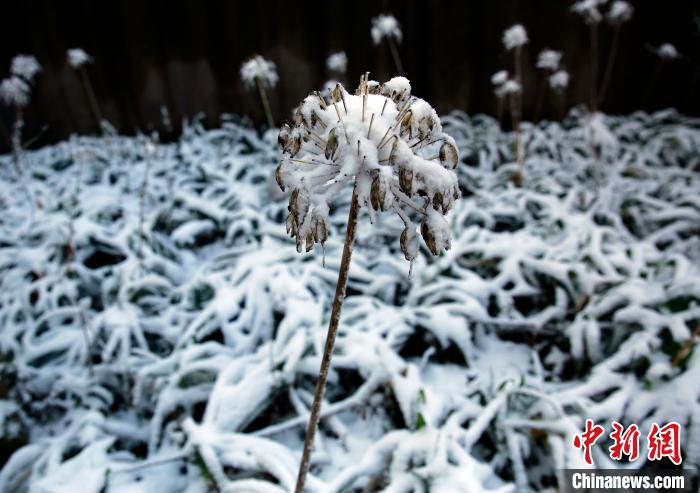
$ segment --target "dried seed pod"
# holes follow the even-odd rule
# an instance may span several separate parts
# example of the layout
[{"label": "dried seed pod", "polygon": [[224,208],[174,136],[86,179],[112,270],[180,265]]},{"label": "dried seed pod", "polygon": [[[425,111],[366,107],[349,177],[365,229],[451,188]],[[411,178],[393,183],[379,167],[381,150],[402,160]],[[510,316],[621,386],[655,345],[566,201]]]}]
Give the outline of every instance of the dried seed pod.
[{"label": "dried seed pod", "polygon": [[286,186],[284,182],[284,180],[282,168],[284,161],[281,161],[279,165],[276,167],[275,174],[275,178],[277,183],[279,187],[283,192],[286,190]]},{"label": "dried seed pod", "polygon": [[294,215],[297,225],[301,225],[303,222],[309,209],[309,202],[305,191],[299,188],[295,188],[290,196],[288,210]]},{"label": "dried seed pod", "polygon": [[408,164],[400,164],[398,173],[399,177],[399,187],[401,191],[405,194],[410,197],[412,195],[413,187],[413,183],[414,173],[412,167]]},{"label": "dried seed pod", "polygon": [[421,234],[428,248],[433,255],[439,255],[439,250],[437,244],[436,238],[432,227],[427,219],[424,219],[421,224]]},{"label": "dried seed pod", "polygon": [[380,86],[379,82],[372,80],[367,82],[367,93],[370,94],[374,95],[379,94],[380,90]]},{"label": "dried seed pod", "polygon": [[328,237],[326,221],[323,218],[318,216],[314,216],[314,220],[312,222],[311,228],[313,232],[314,237],[314,241],[324,245]]},{"label": "dried seed pod", "polygon": [[338,147],[339,143],[337,133],[337,126],[329,132],[327,140],[327,144],[325,150],[325,155],[326,159],[333,160],[335,157]]},{"label": "dried seed pod", "polygon": [[336,102],[344,100],[343,99],[343,90],[342,86],[339,82],[333,89],[331,92],[331,96],[332,100]]},{"label": "dried seed pod", "polygon": [[293,129],[292,125],[288,121],[284,121],[281,126],[278,136],[278,144],[283,151],[286,148]]},{"label": "dried seed pod", "polygon": [[309,231],[306,236],[305,242],[306,244],[306,253],[310,252],[313,248],[314,244],[314,239],[313,232]]},{"label": "dried seed pod", "polygon": [[412,139],[412,129],[411,125],[412,121],[412,112],[409,108],[405,113],[401,121],[400,131],[400,135],[408,134],[408,139]]},{"label": "dried seed pod", "polygon": [[445,168],[449,169],[453,169],[457,166],[459,158],[457,149],[451,142],[445,141],[441,146],[439,152],[439,158],[441,163]]},{"label": "dried seed pod", "polygon": [[385,179],[381,173],[376,173],[372,181],[371,186],[370,196],[371,202],[373,209],[385,211],[385,206],[387,191],[387,185]]},{"label": "dried seed pod", "polygon": [[294,125],[298,127],[299,126],[303,124],[304,120],[302,112],[300,107],[298,107],[294,112]]},{"label": "dried seed pod", "polygon": [[298,231],[296,219],[292,213],[290,213],[287,218],[286,223],[287,234],[291,236],[292,237],[296,237]]},{"label": "dried seed pod", "polygon": [[401,249],[407,261],[413,261],[416,257],[418,248],[417,241],[417,236],[415,233],[415,231],[411,232],[407,225],[402,232],[400,237],[400,241]]},{"label": "dried seed pod", "polygon": [[432,204],[433,208],[437,211],[442,212],[447,212],[445,211],[444,210],[444,199],[443,194],[439,191],[438,191],[433,195]]},{"label": "dried seed pod", "polygon": [[293,132],[288,139],[287,144],[283,150],[287,154],[292,157],[296,156],[299,151],[301,147],[302,141],[301,137],[298,132]]}]

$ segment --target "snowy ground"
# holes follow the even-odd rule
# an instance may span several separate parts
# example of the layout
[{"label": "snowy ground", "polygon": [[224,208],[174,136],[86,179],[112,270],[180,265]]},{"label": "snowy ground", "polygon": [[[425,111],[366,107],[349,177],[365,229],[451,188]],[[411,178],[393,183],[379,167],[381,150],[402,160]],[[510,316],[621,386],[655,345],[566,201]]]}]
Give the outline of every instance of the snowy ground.
[{"label": "snowy ground", "polygon": [[[523,188],[513,187],[513,135],[500,134],[492,119],[455,113],[443,119],[445,130],[457,140],[463,161],[458,170],[464,196],[447,217],[453,238],[451,251],[433,259],[423,244],[410,278],[398,240],[403,224],[388,215],[371,226],[363,212],[308,490],[312,492],[473,492],[555,488],[560,468],[582,466],[582,454],[570,444],[587,417],[609,427],[613,419],[647,429],[650,422],[683,424],[684,467],[700,466],[700,354],[691,342],[700,318],[700,122],[670,112],[602,118],[586,123],[574,110],[563,124],[525,125],[524,138],[528,148]],[[149,148],[145,140],[115,136],[77,139],[25,154],[25,179],[18,182],[9,156],[0,157],[0,433],[3,466],[0,476],[1,492],[287,492],[293,486],[335,283],[349,195],[341,198],[331,212],[332,227],[322,267],[322,251],[298,255],[284,228],[287,203],[271,178],[278,158],[274,131],[264,135],[230,120],[211,132],[191,123],[178,143]],[[593,453],[596,467],[620,467],[608,458],[607,443],[601,439]],[[589,142],[591,131],[598,145],[593,159]]]}]

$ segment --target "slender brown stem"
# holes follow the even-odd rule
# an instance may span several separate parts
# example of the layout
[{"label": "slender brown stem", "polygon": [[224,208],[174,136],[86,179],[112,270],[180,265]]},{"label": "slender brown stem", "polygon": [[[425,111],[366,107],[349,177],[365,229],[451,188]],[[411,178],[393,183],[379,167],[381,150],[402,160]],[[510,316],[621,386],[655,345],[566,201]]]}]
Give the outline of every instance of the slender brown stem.
[{"label": "slender brown stem", "polygon": [[255,80],[266,117],[268,124],[269,128],[274,128],[275,126],[266,92],[261,81],[259,77],[256,77]]},{"label": "slender brown stem", "polygon": [[102,132],[102,117],[97,101],[96,97],[84,66],[79,67],[79,72],[83,86],[87,96],[89,104],[95,120],[99,131]]},{"label": "slender brown stem", "polygon": [[597,95],[598,75],[598,31],[596,23],[592,23],[590,28],[591,56],[591,74],[590,97],[590,109],[593,113],[597,112],[597,107],[598,99]]},{"label": "slender brown stem", "polygon": [[620,25],[614,27],[613,39],[612,42],[609,56],[607,62],[602,84],[599,92],[598,103],[601,107],[604,102],[610,82],[616,58],[620,35]]},{"label": "slender brown stem", "polygon": [[24,124],[23,115],[23,108],[17,104],[16,109],[16,116],[11,137],[13,154],[13,162],[18,178],[21,179],[22,175],[22,128]]},{"label": "slender brown stem", "polygon": [[403,68],[398,51],[394,38],[391,36],[387,37],[390,50],[399,76],[404,74]]},{"label": "slender brown stem", "polygon": [[325,345],[311,409],[303,452],[296,483],[295,493],[303,493],[306,478],[310,465],[310,458],[314,439],[320,416],[320,410],[328,375],[332,353],[338,329],[341,311],[345,295],[348,276],[359,208],[359,203],[356,186],[353,191],[350,207],[344,244],[338,278]]}]

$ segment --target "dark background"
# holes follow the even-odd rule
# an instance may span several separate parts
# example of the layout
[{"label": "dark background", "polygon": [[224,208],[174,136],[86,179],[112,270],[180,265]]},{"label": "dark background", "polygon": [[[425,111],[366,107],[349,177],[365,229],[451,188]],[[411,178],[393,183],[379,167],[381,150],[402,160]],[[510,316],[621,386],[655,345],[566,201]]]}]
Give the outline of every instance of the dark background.
[{"label": "dark background", "polygon": [[[383,81],[393,74],[393,64],[387,45],[373,46],[370,35],[371,17],[390,10],[402,25],[404,40],[398,49],[415,94],[427,99],[442,113],[456,108],[471,112],[495,113],[496,102],[489,79],[493,71],[512,67],[512,59],[504,50],[500,40],[503,30],[516,22],[525,25],[531,41],[525,52],[525,118],[532,118],[540,75],[533,65],[538,52],[546,47],[564,51],[564,63],[572,78],[566,101],[570,105],[588,100],[590,47],[587,25],[569,11],[571,0],[390,1],[253,1],[98,1],[78,0],[70,2],[25,0],[4,2],[0,33],[0,75],[7,76],[11,57],[19,53],[35,54],[42,66],[27,113],[26,140],[36,135],[44,125],[49,126],[35,146],[65,138],[71,133],[96,131],[78,75],[65,62],[66,49],[80,46],[96,59],[87,69],[105,118],[123,133],[152,130],[164,132],[159,107],[166,104],[176,128],[182,119],[203,112],[207,125],[216,125],[221,112],[247,115],[259,124],[264,120],[257,95],[244,90],[239,77],[240,64],[256,52],[276,62],[281,82],[269,95],[276,120],[281,121],[310,90],[317,89],[329,78],[324,61],[331,52],[344,50],[349,57],[348,82],[354,88],[362,70],[372,71],[372,77]],[[685,114],[700,115],[698,64],[700,48],[700,3],[696,0],[632,0],[636,15],[623,28],[617,63],[604,110],[611,113],[626,113],[641,109],[651,110],[672,106]],[[660,64],[649,47],[671,41],[685,57],[673,63]],[[13,112],[3,107],[0,114],[0,149],[7,151]],[[610,45],[611,29],[603,24],[600,39],[601,75]],[[552,96],[545,101],[543,118],[556,118],[560,112]]]}]

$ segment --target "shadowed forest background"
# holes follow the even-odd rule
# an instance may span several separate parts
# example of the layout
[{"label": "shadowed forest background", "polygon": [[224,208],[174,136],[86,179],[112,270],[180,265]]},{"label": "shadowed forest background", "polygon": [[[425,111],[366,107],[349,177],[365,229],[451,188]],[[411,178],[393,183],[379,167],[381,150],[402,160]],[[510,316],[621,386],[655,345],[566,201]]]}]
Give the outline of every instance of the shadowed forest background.
[{"label": "shadowed forest background", "polygon": [[[10,58],[19,53],[34,54],[43,66],[27,116],[27,140],[48,126],[36,146],[66,138],[72,132],[86,133],[95,128],[78,76],[65,62],[66,49],[80,46],[96,59],[87,69],[104,115],[121,133],[158,129],[166,139],[169,135],[162,123],[161,106],[167,107],[177,134],[182,119],[202,113],[208,126],[217,124],[220,113],[246,114],[260,124],[264,119],[256,95],[245,90],[238,75],[241,63],[256,52],[277,63],[281,83],[269,94],[276,121],[283,120],[302,97],[330,77],[324,67],[327,55],[343,49],[349,57],[348,82],[353,88],[361,72],[368,70],[381,81],[394,74],[393,65],[386,42],[375,48],[369,34],[372,16],[391,10],[403,27],[404,37],[399,49],[406,72],[417,94],[432,101],[439,113],[453,109],[494,114],[496,103],[489,77],[493,72],[511,65],[499,39],[504,28],[520,21],[532,35],[525,51],[524,80],[524,118],[532,118],[540,75],[533,65],[537,53],[545,47],[564,51],[563,63],[572,76],[566,104],[584,103],[588,94],[590,44],[587,27],[570,9],[570,3],[547,0],[343,2],[337,0],[300,2],[283,1],[132,1],[82,2],[21,1],[4,4],[3,26],[0,30],[0,65],[6,77]],[[694,0],[634,1],[635,20],[623,28],[611,88],[602,109],[610,114],[673,107],[686,114],[700,115],[700,95],[697,90],[700,35],[700,4]],[[650,49],[666,42],[674,43],[684,58],[662,67]],[[9,150],[8,126],[12,115],[3,107],[0,128],[0,150]],[[601,68],[609,51],[611,30],[602,25],[600,43]],[[558,106],[550,95],[543,106],[542,118],[557,118]]]}]

